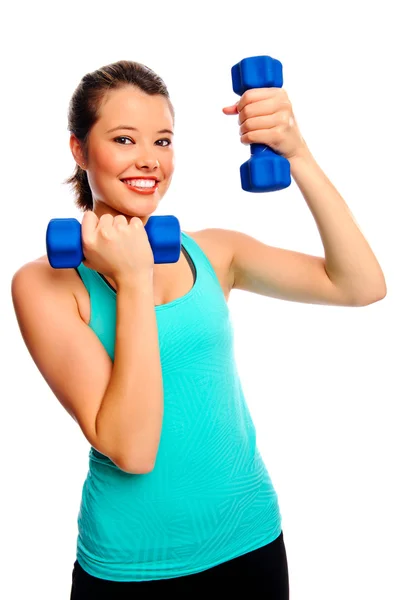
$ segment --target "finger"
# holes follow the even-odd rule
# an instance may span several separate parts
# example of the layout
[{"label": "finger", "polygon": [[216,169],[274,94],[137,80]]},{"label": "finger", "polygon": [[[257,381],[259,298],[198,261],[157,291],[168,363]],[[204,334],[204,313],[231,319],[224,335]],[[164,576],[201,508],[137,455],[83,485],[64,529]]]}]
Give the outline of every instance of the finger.
[{"label": "finger", "polygon": [[270,98],[274,98],[275,96],[285,94],[285,92],[280,88],[251,88],[244,93],[238,103],[237,107],[239,112],[247,105],[260,100],[266,100]]},{"label": "finger", "polygon": [[100,217],[98,225],[98,229],[109,229],[113,227],[113,224],[114,218],[111,214],[107,213],[105,214],[104,214]]},{"label": "finger", "polygon": [[97,229],[97,231],[101,234],[103,238],[107,239],[111,239],[114,231],[113,225],[114,219],[112,215],[107,213],[100,217]]},{"label": "finger", "polygon": [[84,214],[81,225],[81,231],[83,239],[88,239],[92,238],[96,229],[98,223],[98,219],[96,215],[93,211],[87,210]]},{"label": "finger", "polygon": [[106,213],[102,215],[101,216],[99,220],[100,223],[107,223],[111,222],[112,224],[114,218],[110,213]]},{"label": "finger", "polygon": [[280,118],[278,113],[273,114],[265,116],[254,117],[246,119],[241,125],[239,129],[240,136],[251,131],[266,129],[270,129],[280,124]]},{"label": "finger", "polygon": [[239,113],[238,120],[239,124],[243,124],[248,118],[267,115],[271,115],[277,112],[281,109],[281,103],[279,99],[275,97],[272,98],[259,100],[250,104],[247,104]]},{"label": "finger", "polygon": [[233,115],[238,113],[237,106],[238,103],[235,104],[227,107],[225,107],[222,109],[225,115]]},{"label": "finger", "polygon": [[248,145],[256,143],[260,143],[266,145],[273,142],[273,135],[270,134],[270,130],[269,129],[270,141],[265,144],[265,136],[268,135],[264,128],[260,130],[256,130],[250,131],[246,133],[241,136],[240,140],[244,145]]},{"label": "finger", "polygon": [[142,220],[138,217],[132,217],[130,221],[129,225],[135,228],[136,229],[138,229],[143,226],[143,224]]},{"label": "finger", "polygon": [[128,225],[127,220],[125,216],[121,214],[114,217],[114,225],[119,227],[120,226],[126,226]]}]

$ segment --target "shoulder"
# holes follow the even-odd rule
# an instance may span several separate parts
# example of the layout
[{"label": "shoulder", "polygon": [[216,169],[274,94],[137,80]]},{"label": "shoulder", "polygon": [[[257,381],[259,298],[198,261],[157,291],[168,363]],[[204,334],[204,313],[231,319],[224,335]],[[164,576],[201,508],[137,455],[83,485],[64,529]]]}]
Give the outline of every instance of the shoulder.
[{"label": "shoulder", "polygon": [[14,274],[12,280],[13,284],[17,281],[25,281],[31,284],[35,283],[40,286],[51,280],[51,273],[50,271],[51,267],[46,256],[44,256],[28,262],[20,266]]},{"label": "shoulder", "polygon": [[47,282],[52,282],[62,288],[64,288],[70,269],[54,269],[50,264],[46,255],[43,256],[28,262],[19,267],[17,271],[14,274],[13,278],[18,277],[28,277],[37,278],[42,283]]},{"label": "shoulder", "polygon": [[67,297],[76,299],[76,294],[75,292],[78,279],[74,269],[56,269],[52,268],[46,255],[28,262],[19,267],[12,277],[12,292],[13,296],[19,293],[43,294],[50,290],[54,293]]},{"label": "shoulder", "polygon": [[196,242],[207,257],[219,278],[222,286],[231,291],[234,284],[233,255],[233,245],[229,230],[218,228],[209,228],[193,232],[184,232]]},{"label": "shoulder", "polygon": [[183,232],[190,237],[193,238],[196,243],[199,244],[204,251],[208,250],[218,256],[231,261],[233,255],[234,231],[220,228],[209,228],[193,232]]}]

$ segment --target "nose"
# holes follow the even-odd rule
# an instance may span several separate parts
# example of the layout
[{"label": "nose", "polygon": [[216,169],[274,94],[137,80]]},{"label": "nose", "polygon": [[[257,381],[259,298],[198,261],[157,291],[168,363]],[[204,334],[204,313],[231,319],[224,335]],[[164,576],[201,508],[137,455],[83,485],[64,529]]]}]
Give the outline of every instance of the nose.
[{"label": "nose", "polygon": [[147,172],[151,172],[159,168],[160,164],[158,160],[154,158],[147,157],[147,158],[143,157],[138,159],[137,159],[136,163],[137,167],[141,170],[146,170]]}]

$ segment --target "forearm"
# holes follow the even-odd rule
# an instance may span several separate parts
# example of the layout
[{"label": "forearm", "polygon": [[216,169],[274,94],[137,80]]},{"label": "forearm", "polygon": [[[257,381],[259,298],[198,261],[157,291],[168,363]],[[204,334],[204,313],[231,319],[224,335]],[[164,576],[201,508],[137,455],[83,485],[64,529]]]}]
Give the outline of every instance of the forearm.
[{"label": "forearm", "polygon": [[119,457],[120,464],[125,466],[128,471],[150,467],[155,460],[160,438],[163,418],[163,389],[156,316],[154,306],[153,285],[152,278],[135,285],[122,283],[117,289],[117,312],[114,362],[111,378],[97,416],[97,435],[103,440],[105,447],[113,448],[115,456]]},{"label": "forearm", "polygon": [[348,292],[356,300],[374,300],[383,297],[386,293],[386,285],[384,276],[380,266],[370,247],[355,221],[346,203],[316,162],[309,150],[305,148],[301,153],[290,160],[292,175],[298,186],[316,222],[323,244],[325,252],[325,268],[329,277],[335,284]]}]

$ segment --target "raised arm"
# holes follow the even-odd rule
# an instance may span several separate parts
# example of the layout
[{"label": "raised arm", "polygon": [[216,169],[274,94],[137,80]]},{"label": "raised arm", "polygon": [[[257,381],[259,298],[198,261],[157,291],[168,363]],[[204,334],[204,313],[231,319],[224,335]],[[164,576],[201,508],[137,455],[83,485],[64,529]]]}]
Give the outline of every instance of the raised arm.
[{"label": "raised arm", "polygon": [[28,263],[16,272],[12,281],[12,298],[22,337],[37,367],[57,398],[70,415],[76,420],[90,444],[101,453],[109,457],[119,468],[130,473],[146,473],[153,467],[159,443],[163,414],[163,391],[152,283],[149,278],[134,285],[120,284],[117,296],[117,319],[114,364],[110,359],[99,339],[81,317],[74,295],[56,284],[50,274],[39,263]]}]

